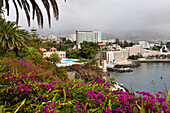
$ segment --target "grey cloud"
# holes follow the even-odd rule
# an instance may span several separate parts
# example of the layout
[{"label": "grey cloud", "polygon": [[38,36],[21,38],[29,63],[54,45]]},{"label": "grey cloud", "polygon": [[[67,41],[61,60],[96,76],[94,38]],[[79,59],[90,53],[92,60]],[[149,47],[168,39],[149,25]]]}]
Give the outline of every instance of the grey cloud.
[{"label": "grey cloud", "polygon": [[[170,1],[168,0],[69,0],[65,3],[64,1],[60,0],[58,2],[58,3],[60,11],[60,17],[59,22],[52,18],[52,27],[53,28],[49,29],[47,23],[47,17],[45,20],[45,24],[44,29],[40,29],[39,31],[46,31],[49,35],[49,33],[53,33],[57,34],[60,32],[70,31],[75,32],[76,29],[85,30],[99,30],[99,31],[112,33],[114,31],[122,31],[146,29],[161,29],[169,31],[170,27],[170,6]],[[27,29],[30,29],[25,22],[25,17],[20,17],[23,18],[19,20],[21,20],[20,25]],[[39,29],[35,21],[33,21],[32,27]],[[10,19],[9,20],[14,16],[11,16],[6,19]]]}]

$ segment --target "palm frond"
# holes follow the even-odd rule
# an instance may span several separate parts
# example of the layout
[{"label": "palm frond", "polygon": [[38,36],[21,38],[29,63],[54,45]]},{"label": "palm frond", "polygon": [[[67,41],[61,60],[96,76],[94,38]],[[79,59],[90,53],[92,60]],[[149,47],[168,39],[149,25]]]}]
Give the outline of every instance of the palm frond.
[{"label": "palm frond", "polygon": [[[33,20],[36,14],[37,20],[37,22],[39,26],[43,27],[43,15],[41,10],[39,6],[39,4],[37,4],[35,0],[12,0],[13,3],[15,7],[16,11],[16,23],[18,23],[19,19],[19,15],[18,6],[18,4],[21,9],[23,8],[24,12],[25,12],[28,23],[28,26],[30,26],[30,4],[27,2],[30,2],[32,6],[32,10],[33,16],[32,18]],[[50,1],[53,11],[54,16],[56,19],[57,21],[59,17],[59,10],[56,0],[41,0],[41,1],[43,4],[46,10],[48,18],[49,28],[51,25],[51,21],[50,6],[49,1]],[[0,0],[0,7],[4,6],[3,2],[5,1],[5,6],[7,10],[7,15],[9,15],[9,8],[10,8],[9,4],[9,0]],[[65,0],[64,0],[65,2],[67,1]]]},{"label": "palm frond", "polygon": [[57,4],[55,0],[50,0],[53,8],[54,17],[58,20],[59,14],[59,10]]},{"label": "palm frond", "polygon": [[50,18],[51,20],[50,9],[50,5],[48,1],[49,0],[42,0],[42,1],[44,5],[44,7],[45,7],[47,12],[49,25],[51,26],[51,22]]},{"label": "palm frond", "polygon": [[17,0],[18,3],[21,9],[22,9],[22,5],[20,0]]},{"label": "palm frond", "polygon": [[26,2],[25,2],[22,0],[21,2],[25,12],[27,19],[29,27],[30,25],[30,19],[29,10],[27,6]]},{"label": "palm frond", "polygon": [[42,25],[40,26],[43,27],[43,15],[39,7],[35,1],[36,0],[30,0],[31,3],[33,8],[33,20],[34,18],[35,13],[36,13],[38,25]]},{"label": "palm frond", "polygon": [[16,24],[18,25],[19,14],[17,5],[15,1],[16,0],[13,0],[14,5],[16,10]]},{"label": "palm frond", "polygon": [[5,6],[7,9],[7,15],[9,15],[9,0],[5,0],[5,5],[7,6]]}]

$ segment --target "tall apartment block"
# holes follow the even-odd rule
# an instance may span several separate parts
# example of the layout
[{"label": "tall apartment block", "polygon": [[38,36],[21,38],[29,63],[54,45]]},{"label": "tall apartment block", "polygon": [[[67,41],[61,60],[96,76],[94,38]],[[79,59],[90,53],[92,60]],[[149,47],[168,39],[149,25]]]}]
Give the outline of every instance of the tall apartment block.
[{"label": "tall apartment block", "polygon": [[80,43],[82,43],[84,41],[92,42],[96,43],[101,42],[101,32],[93,31],[82,31],[76,30],[76,49],[77,51],[80,47]]}]

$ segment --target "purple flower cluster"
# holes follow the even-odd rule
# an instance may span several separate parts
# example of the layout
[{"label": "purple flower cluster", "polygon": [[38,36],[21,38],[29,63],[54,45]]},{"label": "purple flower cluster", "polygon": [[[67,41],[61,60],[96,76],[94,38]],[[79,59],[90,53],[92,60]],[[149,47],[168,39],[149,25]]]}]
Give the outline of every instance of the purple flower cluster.
[{"label": "purple flower cluster", "polygon": [[99,79],[98,78],[96,82],[100,84],[102,84],[103,80],[104,79],[100,78]]},{"label": "purple flower cluster", "polygon": [[81,106],[79,105],[79,101],[76,100],[75,103],[77,104],[75,104],[78,110],[79,110],[80,107],[84,110],[85,108],[86,110],[86,107],[83,103]]},{"label": "purple flower cluster", "polygon": [[56,106],[56,102],[50,101],[52,102],[48,102],[48,106],[47,104],[44,109],[44,113],[55,113]]},{"label": "purple flower cluster", "polygon": [[66,90],[66,93],[69,93],[69,90]]},{"label": "purple flower cluster", "polygon": [[[104,106],[101,100],[103,100],[105,97],[103,93],[99,92],[96,95],[93,90],[87,90],[87,98],[89,98],[92,99],[92,102],[94,98],[95,100],[97,100],[98,102],[101,106],[104,107]],[[100,100],[100,99],[102,99]]]},{"label": "purple flower cluster", "polygon": [[13,60],[13,61],[18,63],[19,64],[23,65],[21,66],[25,66],[29,63],[26,61],[16,61],[16,59]]},{"label": "purple flower cluster", "polygon": [[35,79],[40,76],[38,75],[31,74],[30,77],[30,78]]},{"label": "purple flower cluster", "polygon": [[103,88],[106,89],[104,88],[108,88],[110,87],[106,84],[104,84]]},{"label": "purple flower cluster", "polygon": [[104,94],[103,94],[100,92],[97,93],[98,97],[102,98],[101,99],[102,101],[105,97]]},{"label": "purple flower cluster", "polygon": [[[153,111],[155,109],[154,104],[156,103],[155,98],[153,95],[148,92],[143,91],[141,92],[137,91],[136,93],[138,93],[142,95],[143,95],[144,104],[145,102],[147,107],[152,109]],[[138,97],[141,98],[143,97]]]},{"label": "purple flower cluster", "polygon": [[50,90],[48,89],[54,90],[54,88],[51,83],[47,84],[43,84],[39,85],[42,86],[42,89],[47,89]]},{"label": "purple flower cluster", "polygon": [[87,90],[87,97],[91,99],[94,99],[94,97],[97,101],[98,97],[94,92],[93,90]]},{"label": "purple flower cluster", "polygon": [[112,109],[108,108],[104,110],[104,113],[112,113]]},{"label": "purple flower cluster", "polygon": [[168,109],[168,106],[163,104],[162,103],[162,107],[161,105],[163,111],[165,112],[163,113],[170,113],[170,109]]},{"label": "purple flower cluster", "polygon": [[161,97],[159,98],[158,96],[157,101],[162,103],[166,101],[167,100],[163,97]]},{"label": "purple flower cluster", "polygon": [[122,109],[119,107],[116,108],[116,113],[123,113]]}]

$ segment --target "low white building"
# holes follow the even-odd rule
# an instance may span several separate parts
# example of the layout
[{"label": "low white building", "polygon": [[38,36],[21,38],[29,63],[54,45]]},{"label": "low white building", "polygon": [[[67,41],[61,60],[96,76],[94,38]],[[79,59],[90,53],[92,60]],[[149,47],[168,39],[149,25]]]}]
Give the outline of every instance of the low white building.
[{"label": "low white building", "polygon": [[118,51],[107,51],[106,54],[106,59],[108,63],[113,63],[115,60],[126,59],[130,56],[135,55],[143,55],[143,49],[141,45],[135,45],[131,47],[127,47],[124,49],[122,49]]},{"label": "low white building", "polygon": [[[61,59],[66,58],[66,51],[57,51],[57,49],[53,47],[50,49],[50,51],[43,52],[43,58],[46,57],[50,57],[51,54],[57,53]],[[39,49],[42,51],[44,49]]]},{"label": "low white building", "polygon": [[52,41],[59,39],[57,37],[53,35],[49,35],[47,38],[47,41],[54,42]]},{"label": "low white building", "polygon": [[161,55],[161,52],[157,51],[148,50],[144,49],[143,57],[153,56],[157,55]]},{"label": "low white building", "polygon": [[120,50],[122,51],[107,51],[106,54],[106,59],[108,63],[113,63],[115,60],[126,59],[129,57],[128,50],[124,49]]}]

